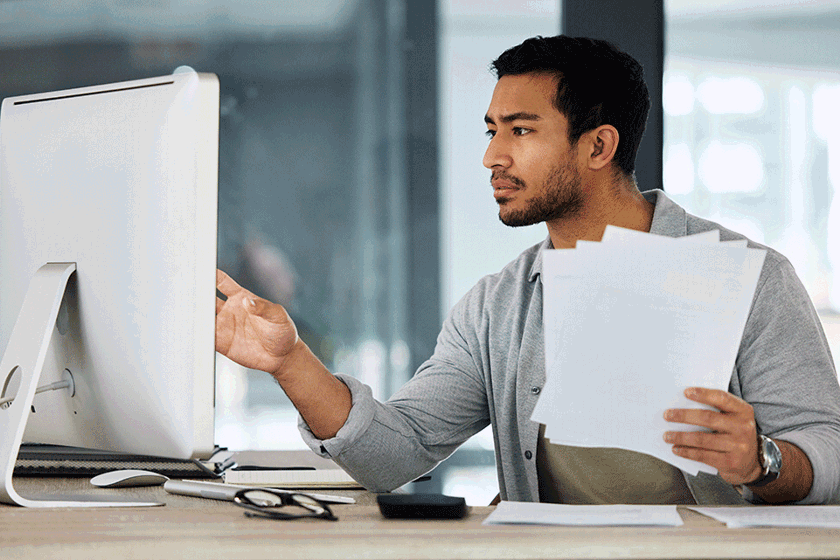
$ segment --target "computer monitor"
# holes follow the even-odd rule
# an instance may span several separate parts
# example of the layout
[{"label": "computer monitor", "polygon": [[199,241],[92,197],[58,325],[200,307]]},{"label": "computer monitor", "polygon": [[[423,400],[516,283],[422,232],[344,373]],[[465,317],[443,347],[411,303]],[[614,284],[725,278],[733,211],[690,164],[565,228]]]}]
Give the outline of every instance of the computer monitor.
[{"label": "computer monitor", "polygon": [[[214,344],[218,169],[219,88],[217,76],[182,69],[169,76],[4,99],[0,113],[0,349],[5,349],[0,367],[0,468],[3,476],[0,501],[22,505],[97,505],[82,501],[31,500],[20,496],[12,487],[12,471],[21,441],[59,444],[112,451],[180,458],[208,458],[214,447],[215,348]],[[57,384],[71,387],[35,394],[35,388]]]}]

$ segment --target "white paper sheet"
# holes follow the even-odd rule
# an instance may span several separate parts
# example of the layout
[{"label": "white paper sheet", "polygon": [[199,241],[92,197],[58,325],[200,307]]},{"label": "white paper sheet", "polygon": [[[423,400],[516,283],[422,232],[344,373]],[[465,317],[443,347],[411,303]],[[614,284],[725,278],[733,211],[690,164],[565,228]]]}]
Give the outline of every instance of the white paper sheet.
[{"label": "white paper sheet", "polygon": [[677,242],[702,243],[713,244],[720,242],[720,234],[719,230],[713,230],[696,234],[676,238],[646,233],[631,229],[623,228],[611,225],[607,225],[604,234],[600,243],[621,243],[637,241],[647,243],[666,242]]},{"label": "white paper sheet", "polygon": [[651,454],[692,474],[702,471],[716,473],[711,466],[675,456],[662,438],[665,431],[700,429],[692,426],[666,422],[662,416],[667,408],[698,408],[702,406],[683,397],[683,390],[691,385],[726,390],[766,252],[730,243],[716,243],[717,234],[675,239],[614,228],[605,243],[580,243],[577,249],[546,251],[543,256],[543,292],[546,369],[547,379],[531,419],[546,425],[546,435],[553,443],[589,447],[614,447]]},{"label": "white paper sheet", "polygon": [[[747,239],[720,242],[720,230],[713,230],[676,238],[642,232],[635,230],[617,227],[612,225],[608,225],[600,243],[602,244],[607,243],[613,244],[638,242],[649,243],[695,243],[712,244],[721,243],[726,246],[747,247]],[[577,244],[584,244],[593,243],[597,244],[600,242],[580,241]]]},{"label": "white paper sheet", "polygon": [[745,507],[692,507],[687,508],[724,523],[730,528],[759,527],[803,527],[840,528],[840,506],[767,506]]},{"label": "white paper sheet", "polygon": [[572,526],[681,526],[683,522],[675,506],[671,505],[572,505],[541,503],[502,501],[484,521],[484,525],[507,524],[565,525]]}]

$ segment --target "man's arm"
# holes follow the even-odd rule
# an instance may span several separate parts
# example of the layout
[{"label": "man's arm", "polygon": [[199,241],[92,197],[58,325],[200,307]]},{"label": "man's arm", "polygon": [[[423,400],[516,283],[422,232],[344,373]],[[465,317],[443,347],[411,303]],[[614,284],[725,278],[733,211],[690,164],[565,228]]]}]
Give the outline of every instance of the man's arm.
[{"label": "man's arm", "polygon": [[[664,412],[667,421],[702,426],[712,432],[694,432],[672,431],[666,432],[664,438],[666,442],[673,444],[673,451],[676,455],[701,462],[717,468],[722,479],[734,485],[745,484],[757,480],[762,471],[758,453],[758,440],[753,408],[750,404],[725,391],[699,388],[688,388],[685,393],[686,397],[694,401],[712,406],[718,410],[682,409],[671,409]],[[761,487],[749,488],[768,503],[778,503],[799,501],[807,496],[813,483],[813,469],[805,453],[795,445],[781,440],[775,440],[782,453],[782,466],[778,480]]]},{"label": "man's arm", "polygon": [[[305,441],[314,452],[330,457],[366,488],[375,492],[391,491],[425,473],[451,454],[457,447],[489,423],[489,415],[483,378],[458,328],[449,319],[445,324],[434,356],[425,362],[412,379],[385,403],[375,401],[369,388],[353,377],[331,374],[299,339],[293,323],[283,308],[256,297],[219,271],[217,278],[218,289],[228,300],[217,300],[216,347],[219,352],[247,367],[272,373],[298,409],[306,425],[301,431]],[[476,307],[480,316],[482,307]]]},{"label": "man's arm", "polygon": [[240,286],[222,271],[217,271],[217,289],[228,298],[224,301],[216,298],[216,350],[242,366],[268,372],[276,379],[315,435],[322,439],[333,438],[348,418],[352,403],[350,393],[346,385],[330,373],[299,337],[295,325],[283,307],[260,298]]},{"label": "man's arm", "polygon": [[811,504],[840,503],[840,387],[828,343],[810,298],[789,261],[771,249],[767,249],[767,256],[740,344],[728,391],[710,392],[699,391],[695,400],[709,404],[716,410],[691,412],[693,419],[680,412],[673,412],[675,420],[706,427],[719,433],[691,436],[671,434],[677,452],[718,467],[722,477],[735,484],[754,481],[758,470],[756,426],[779,445],[783,458],[780,478],[764,487],[749,487],[751,493],[769,502],[794,501]]}]

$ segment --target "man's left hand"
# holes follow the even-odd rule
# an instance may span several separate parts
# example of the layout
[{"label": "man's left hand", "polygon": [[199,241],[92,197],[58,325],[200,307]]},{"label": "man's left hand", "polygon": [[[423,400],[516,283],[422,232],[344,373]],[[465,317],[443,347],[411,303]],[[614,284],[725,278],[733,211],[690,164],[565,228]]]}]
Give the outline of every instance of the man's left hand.
[{"label": "man's left hand", "polygon": [[664,434],[665,441],[673,445],[673,452],[678,456],[698,461],[716,468],[723,479],[734,485],[752,482],[760,477],[762,468],[758,460],[757,434],[753,408],[749,403],[726,391],[694,387],[685,390],[685,396],[690,400],[712,406],[718,410],[694,409],[667,409],[664,416],[667,421],[699,426],[712,431],[669,431]]}]

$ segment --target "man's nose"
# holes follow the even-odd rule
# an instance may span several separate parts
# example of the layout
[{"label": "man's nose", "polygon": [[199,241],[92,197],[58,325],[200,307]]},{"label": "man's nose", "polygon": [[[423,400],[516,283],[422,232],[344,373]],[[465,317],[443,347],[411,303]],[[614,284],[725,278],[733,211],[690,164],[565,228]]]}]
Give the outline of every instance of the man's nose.
[{"label": "man's nose", "polygon": [[512,159],[503,141],[498,135],[498,134],[492,138],[485,152],[483,160],[483,164],[486,168],[491,169],[498,166],[505,168],[509,168],[512,163]]}]

